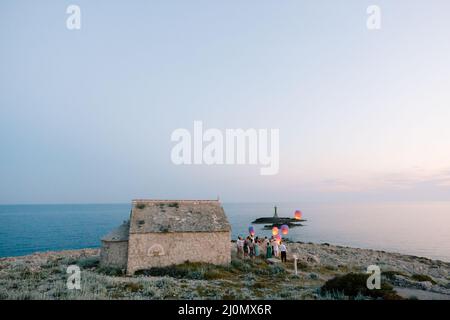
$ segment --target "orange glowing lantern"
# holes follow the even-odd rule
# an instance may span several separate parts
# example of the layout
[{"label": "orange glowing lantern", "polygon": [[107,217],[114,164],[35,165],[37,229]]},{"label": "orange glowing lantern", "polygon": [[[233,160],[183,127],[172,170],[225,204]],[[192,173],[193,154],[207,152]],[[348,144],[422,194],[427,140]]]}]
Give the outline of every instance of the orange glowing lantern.
[{"label": "orange glowing lantern", "polygon": [[279,234],[279,231],[278,226],[277,228],[276,226],[272,228],[272,234],[275,236]]},{"label": "orange glowing lantern", "polygon": [[281,231],[283,235],[287,235],[289,231],[289,229],[288,225],[282,225],[281,227]]},{"label": "orange glowing lantern", "polygon": [[295,213],[295,219],[297,220],[301,220],[302,218],[302,212],[300,210],[296,210]]}]

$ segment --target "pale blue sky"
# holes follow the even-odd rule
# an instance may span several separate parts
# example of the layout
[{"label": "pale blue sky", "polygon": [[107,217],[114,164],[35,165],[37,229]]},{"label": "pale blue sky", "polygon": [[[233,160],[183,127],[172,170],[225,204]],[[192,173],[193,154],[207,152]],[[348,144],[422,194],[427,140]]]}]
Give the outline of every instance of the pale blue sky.
[{"label": "pale blue sky", "polygon": [[[0,8],[0,203],[128,202],[131,198],[215,198],[218,194],[225,201],[436,200],[450,200],[450,21],[450,2],[446,0],[346,1],[255,1],[38,1],[1,0]],[[177,128],[192,128],[194,120],[202,120],[206,128],[280,128],[280,173],[275,176],[259,176],[259,166],[175,166],[170,162],[171,132]],[[382,30],[369,32],[366,27],[366,8],[374,3],[382,8]],[[78,31],[67,31],[65,9],[70,4],[80,5],[82,14],[82,28]]]}]

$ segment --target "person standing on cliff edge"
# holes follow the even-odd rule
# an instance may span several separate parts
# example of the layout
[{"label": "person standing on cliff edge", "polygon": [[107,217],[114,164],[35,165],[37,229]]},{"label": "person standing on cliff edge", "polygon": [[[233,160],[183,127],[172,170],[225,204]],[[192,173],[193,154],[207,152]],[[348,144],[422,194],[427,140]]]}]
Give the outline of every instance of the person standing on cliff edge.
[{"label": "person standing on cliff edge", "polygon": [[285,244],[283,243],[281,243],[280,247],[281,257],[281,261],[283,262],[287,262],[287,248]]}]

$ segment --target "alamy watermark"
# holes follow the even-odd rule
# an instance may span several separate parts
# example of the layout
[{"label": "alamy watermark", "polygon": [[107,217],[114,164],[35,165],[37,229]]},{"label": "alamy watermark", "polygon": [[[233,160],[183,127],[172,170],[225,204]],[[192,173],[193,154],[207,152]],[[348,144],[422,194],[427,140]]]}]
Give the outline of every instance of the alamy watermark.
[{"label": "alamy watermark", "polygon": [[70,265],[69,267],[68,265],[66,272],[69,276],[66,283],[68,291],[69,290],[80,290],[81,288],[81,271],[79,266],[75,265]]},{"label": "alamy watermark", "polygon": [[69,5],[66,10],[66,13],[70,15],[66,18],[66,25],[67,29],[72,30],[80,30],[81,28],[81,8],[77,5]]},{"label": "alamy watermark", "polygon": [[193,132],[183,128],[175,129],[171,135],[171,141],[178,143],[172,148],[171,157],[172,162],[177,165],[198,165],[202,164],[211,165],[239,165],[246,164],[263,166],[260,169],[260,175],[274,175],[278,173],[279,169],[279,129],[226,129],[224,133],[220,129],[211,128],[204,131],[202,121],[194,121]]},{"label": "alamy watermark", "polygon": [[368,7],[366,11],[369,16],[368,16],[366,24],[368,30],[380,30],[381,28],[381,8],[377,5],[372,5]]},{"label": "alamy watermark", "polygon": [[367,267],[367,273],[370,274],[366,282],[366,285],[369,290],[377,289],[381,289],[381,271],[379,266],[375,265],[371,265]]},{"label": "alamy watermark", "polygon": [[[70,15],[66,18],[66,25],[67,29],[72,30],[81,30],[81,10],[80,6],[74,4],[70,4],[66,9],[66,14]],[[381,30],[381,10],[380,6],[376,5],[371,5],[367,7],[366,12],[368,16],[367,18],[366,25],[368,30]]]}]

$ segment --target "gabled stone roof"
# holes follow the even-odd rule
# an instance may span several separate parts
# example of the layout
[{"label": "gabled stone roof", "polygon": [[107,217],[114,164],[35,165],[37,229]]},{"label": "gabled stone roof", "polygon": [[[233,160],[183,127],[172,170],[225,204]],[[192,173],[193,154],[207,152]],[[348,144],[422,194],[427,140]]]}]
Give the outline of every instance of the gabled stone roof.
[{"label": "gabled stone roof", "polygon": [[116,242],[123,241],[128,241],[129,237],[130,222],[126,220],[123,224],[113,230],[101,239],[103,241],[118,241]]},{"label": "gabled stone roof", "polygon": [[130,233],[153,233],[176,232],[207,232],[230,231],[231,227],[228,221],[224,211],[219,201],[215,200],[133,200],[130,227]]}]

